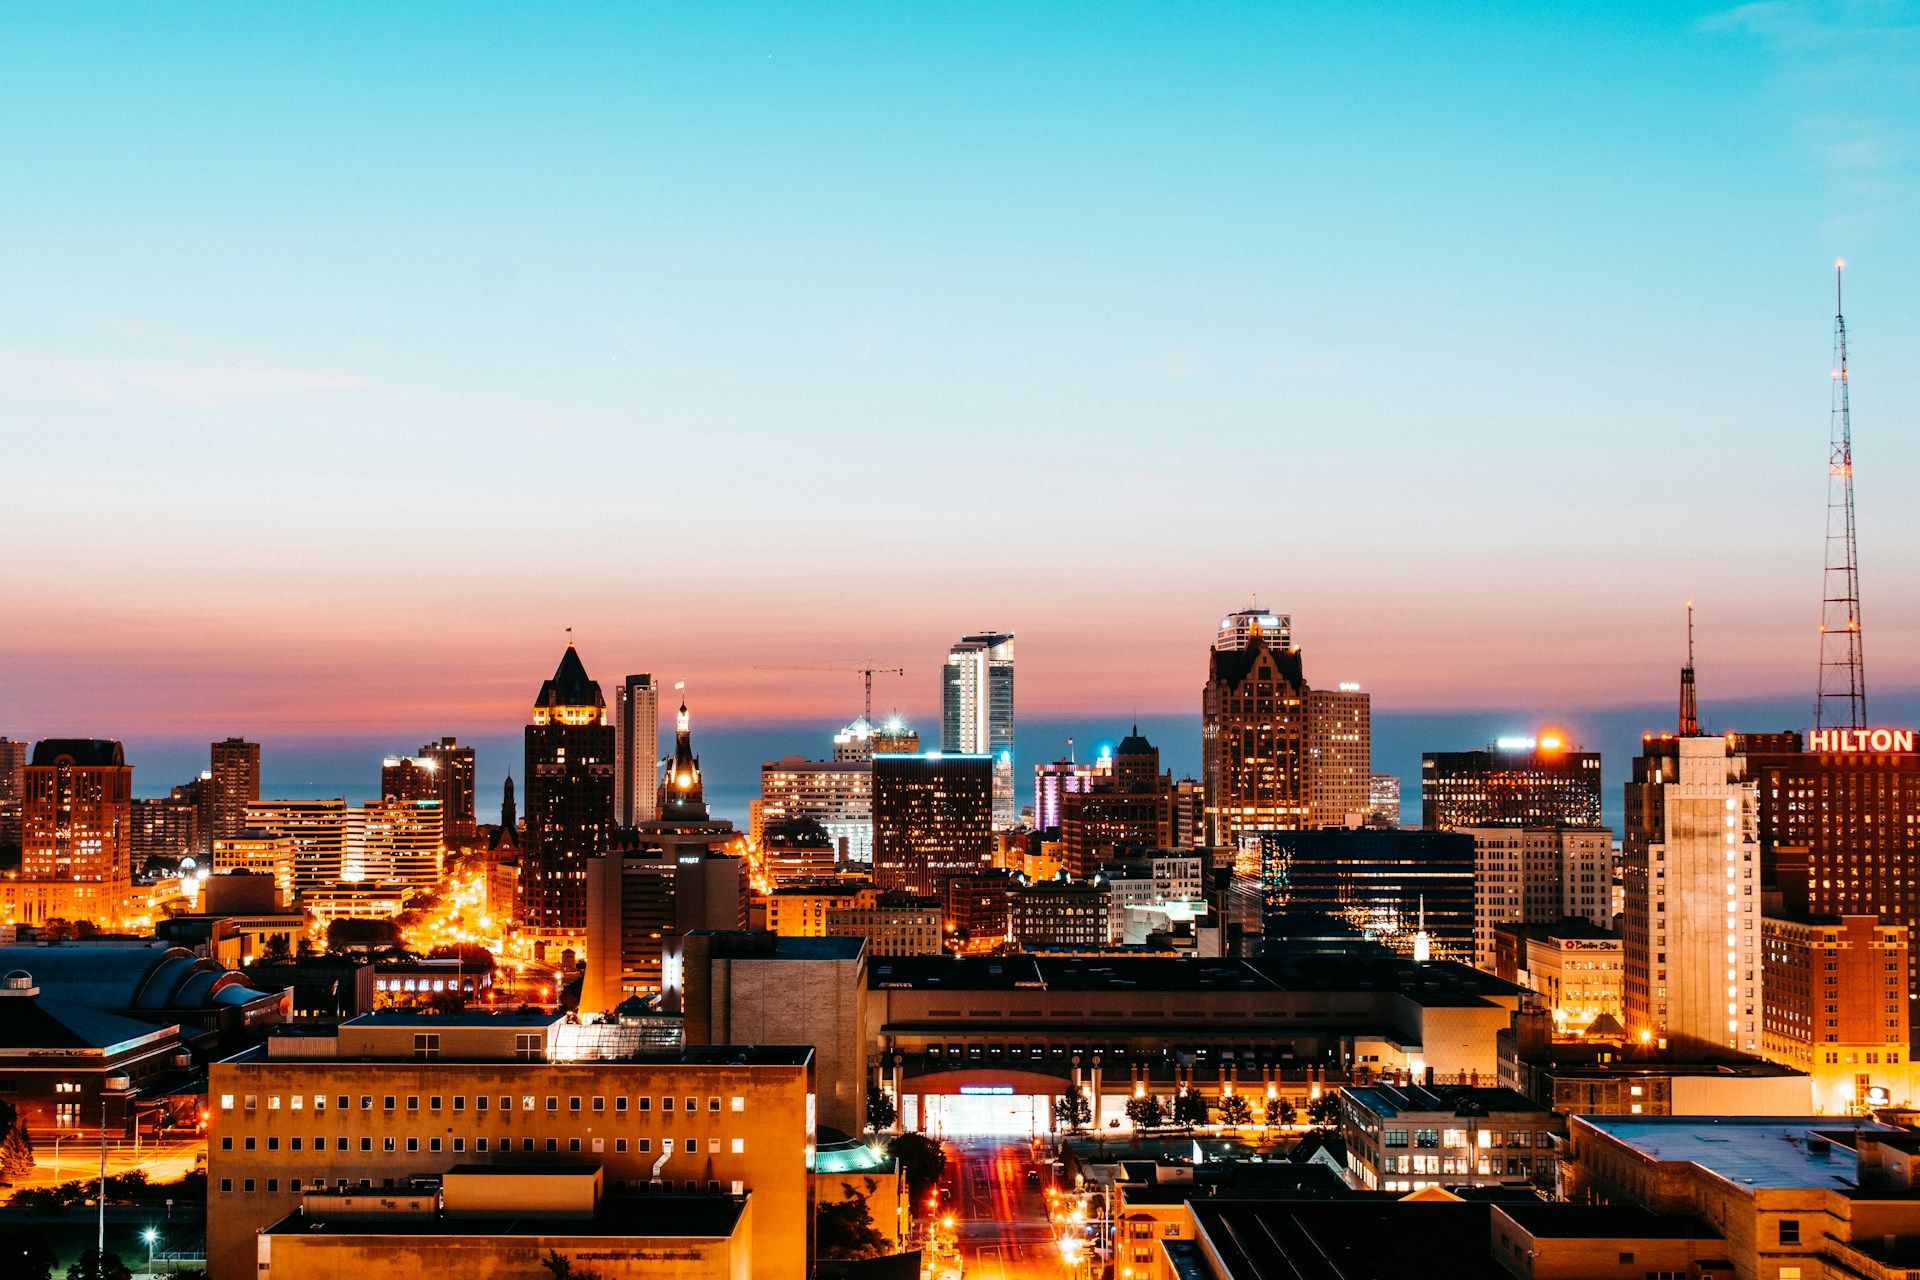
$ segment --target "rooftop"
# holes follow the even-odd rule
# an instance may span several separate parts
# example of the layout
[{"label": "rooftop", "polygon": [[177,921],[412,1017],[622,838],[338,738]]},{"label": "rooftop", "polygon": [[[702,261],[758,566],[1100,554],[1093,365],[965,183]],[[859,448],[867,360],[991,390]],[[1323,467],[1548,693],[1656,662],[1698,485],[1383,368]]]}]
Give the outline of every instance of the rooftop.
[{"label": "rooftop", "polygon": [[492,1010],[470,1009],[452,1011],[443,1013],[425,1009],[385,1009],[362,1014],[343,1023],[343,1027],[490,1027],[501,1026],[528,1027],[532,1026],[549,1027],[567,1020],[568,1014],[528,1007],[515,1010]]},{"label": "rooftop", "polygon": [[1419,965],[1395,956],[1287,956],[1249,960],[1154,956],[1059,957],[1016,955],[876,957],[869,966],[869,987],[961,990],[1048,989],[1078,991],[1235,991],[1264,992],[1308,991],[1347,992],[1378,990],[1398,992],[1429,1006],[1474,1006],[1491,997],[1519,998],[1519,986],[1454,962]]},{"label": "rooftop", "polygon": [[[438,1216],[398,1213],[377,1215],[344,1213],[335,1218],[295,1211],[264,1229],[269,1235],[492,1237],[561,1237],[724,1238],[734,1233],[745,1204],[744,1197],[663,1194],[602,1199],[593,1217]],[[506,1175],[526,1170],[504,1165],[498,1172]],[[552,1173],[550,1167],[537,1172]]]},{"label": "rooftop", "polygon": [[1501,1203],[1498,1210],[1536,1238],[1596,1239],[1717,1239],[1719,1234],[1682,1214],[1656,1214],[1637,1205],[1613,1205],[1603,1206],[1540,1202]]},{"label": "rooftop", "polygon": [[1552,1114],[1551,1109],[1510,1088],[1457,1085],[1401,1086],[1382,1085],[1348,1088],[1343,1095],[1378,1115],[1390,1117],[1406,1113],[1448,1113],[1459,1116],[1522,1113]]},{"label": "rooftop", "polygon": [[[1856,1134],[1896,1135],[1902,1132],[1873,1122],[1841,1125],[1822,1117],[1662,1117],[1609,1115],[1575,1117],[1573,1125],[1591,1127],[1658,1163],[1689,1163],[1739,1186],[1757,1189],[1820,1188],[1854,1191],[1858,1180],[1858,1161],[1852,1146]],[[1827,1141],[1809,1143],[1809,1137]]]}]

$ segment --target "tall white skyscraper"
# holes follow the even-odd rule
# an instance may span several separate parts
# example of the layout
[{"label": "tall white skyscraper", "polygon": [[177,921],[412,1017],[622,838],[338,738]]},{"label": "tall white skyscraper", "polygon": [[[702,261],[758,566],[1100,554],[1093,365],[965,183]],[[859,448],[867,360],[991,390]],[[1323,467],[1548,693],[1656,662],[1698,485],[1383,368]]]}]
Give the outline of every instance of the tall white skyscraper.
[{"label": "tall white skyscraper", "polygon": [[1729,736],[1663,736],[1647,738],[1626,791],[1624,954],[1624,1002],[1628,1034],[1640,1040],[1758,1052],[1761,1043],[1762,915],[1757,784],[1745,780],[1746,763]]},{"label": "tall white skyscraper", "polygon": [[952,647],[943,670],[942,749],[947,752],[991,755],[993,762],[993,825],[997,830],[1014,826],[1016,819],[1014,785],[1014,633],[990,632],[966,636]]},{"label": "tall white skyscraper", "polygon": [[657,820],[659,799],[658,687],[650,673],[628,675],[616,689],[614,716],[616,731],[615,815],[622,827]]}]

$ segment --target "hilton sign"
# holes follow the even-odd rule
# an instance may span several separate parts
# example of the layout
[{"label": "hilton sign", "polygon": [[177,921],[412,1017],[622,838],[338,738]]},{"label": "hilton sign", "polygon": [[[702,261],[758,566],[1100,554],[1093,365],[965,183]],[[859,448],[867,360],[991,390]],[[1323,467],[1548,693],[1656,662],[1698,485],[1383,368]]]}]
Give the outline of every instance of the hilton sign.
[{"label": "hilton sign", "polygon": [[1873,729],[1849,729],[1811,730],[1807,738],[1808,751],[1815,753],[1855,753],[1878,752],[1909,753],[1914,751],[1915,731],[1877,728]]}]

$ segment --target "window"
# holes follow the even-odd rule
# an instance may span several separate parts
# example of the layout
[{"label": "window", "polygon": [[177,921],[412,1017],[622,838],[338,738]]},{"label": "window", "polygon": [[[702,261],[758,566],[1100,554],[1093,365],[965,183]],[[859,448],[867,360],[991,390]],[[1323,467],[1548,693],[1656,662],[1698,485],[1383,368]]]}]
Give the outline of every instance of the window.
[{"label": "window", "polygon": [[406,1100],[406,1109],[410,1111],[417,1111],[419,1108],[419,1097],[416,1095],[409,1095]]},{"label": "window", "polygon": [[437,1111],[442,1109],[443,1098],[438,1095],[429,1096],[429,1109]]},{"label": "window", "polygon": [[745,1100],[743,1096],[736,1095],[731,1098],[731,1111],[735,1113],[739,1113],[744,1111]]},{"label": "window", "polygon": [[710,1096],[708,1109],[710,1113],[719,1113],[722,1109],[722,1099],[718,1096]]},{"label": "window", "polygon": [[[360,1101],[360,1108],[364,1111],[373,1109],[373,1099],[371,1095],[362,1095]],[[389,1106],[391,1106],[391,1101],[389,1101]]]},{"label": "window", "polygon": [[388,1110],[394,1110],[397,1102],[397,1097],[394,1095],[385,1095],[383,1099],[383,1109]]},{"label": "window", "polygon": [[661,1100],[661,1110],[664,1112],[670,1112],[674,1110],[674,1099],[670,1096],[663,1096]]},{"label": "window", "polygon": [[256,1149],[256,1138],[249,1136],[244,1139],[244,1149],[250,1151]]},{"label": "window", "polygon": [[221,1139],[221,1150],[233,1150],[233,1139],[230,1135]]},{"label": "window", "polygon": [[617,1096],[614,1100],[614,1109],[617,1114],[625,1114],[628,1109],[628,1099],[624,1096]]},{"label": "window", "polygon": [[549,1095],[546,1099],[546,1109],[550,1114],[558,1111],[559,1100],[557,1096]]},{"label": "window", "polygon": [[1801,1242],[1800,1233],[1800,1224],[1798,1220],[1783,1219],[1778,1221],[1779,1241],[1781,1245],[1796,1245]]},{"label": "window", "polygon": [[636,1108],[640,1112],[648,1112],[651,1108],[651,1096],[641,1096],[635,1099]]},{"label": "window", "polygon": [[592,1110],[597,1113],[605,1111],[605,1098],[601,1096],[595,1096],[592,1100]]},{"label": "window", "polygon": [[224,1193],[230,1193],[233,1188],[232,1178],[222,1178],[220,1185],[220,1190]]},{"label": "window", "polygon": [[416,1033],[413,1038],[415,1058],[420,1059],[437,1059],[440,1055],[439,1033]]},{"label": "window", "polygon": [[538,1033],[521,1033],[516,1035],[516,1057],[523,1061],[539,1061],[543,1056],[543,1036]]},{"label": "window", "polygon": [[569,1100],[569,1112],[578,1113],[582,1108],[582,1099],[578,1096],[572,1096]]},{"label": "window", "polygon": [[[521,1109],[530,1112],[536,1110],[536,1097],[531,1095],[522,1096],[521,1105]],[[503,1110],[508,1109],[503,1106]]]},{"label": "window", "polygon": [[684,1098],[685,1108],[690,1114],[698,1109],[698,1101],[696,1097],[688,1096]]},{"label": "window", "polygon": [[731,1152],[734,1154],[742,1154],[744,1151],[744,1139],[738,1137],[731,1139]]},{"label": "window", "polygon": [[457,1095],[453,1097],[453,1111],[460,1112],[464,1111],[466,1099],[463,1096]]}]

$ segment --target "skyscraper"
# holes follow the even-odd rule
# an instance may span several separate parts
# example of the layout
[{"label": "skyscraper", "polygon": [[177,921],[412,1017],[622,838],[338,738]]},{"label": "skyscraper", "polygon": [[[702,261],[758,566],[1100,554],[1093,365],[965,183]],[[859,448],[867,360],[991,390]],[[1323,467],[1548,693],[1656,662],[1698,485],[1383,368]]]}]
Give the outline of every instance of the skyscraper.
[{"label": "skyscraper", "polygon": [[[1237,849],[1247,845],[1243,874],[1258,875],[1258,855],[1250,839],[1257,832],[1303,828],[1309,818],[1307,696],[1300,650],[1285,642],[1286,630],[1271,642],[1257,617],[1245,624],[1245,642],[1229,648],[1217,640],[1209,655],[1209,676],[1203,691],[1203,778],[1207,795],[1208,844]],[[1223,624],[1223,637],[1242,634],[1240,627]]]},{"label": "skyscraper", "polygon": [[342,882],[346,866],[348,818],[345,797],[308,800],[269,800],[250,805],[246,812],[248,828],[287,838],[293,846],[293,884],[296,891],[331,889]]},{"label": "skyscraper", "polygon": [[659,753],[658,728],[659,691],[651,673],[628,674],[616,691],[615,710],[616,746],[616,812],[621,826],[634,826],[659,816]]},{"label": "skyscraper", "polygon": [[1292,647],[1290,617],[1251,607],[1232,614],[1222,619],[1213,646],[1216,650],[1231,650],[1244,649],[1255,636],[1263,639],[1271,646],[1282,649]]},{"label": "skyscraper", "polygon": [[994,762],[985,755],[931,753],[914,755],[876,755],[873,764],[874,850],[873,881],[881,890],[904,889],[919,895],[940,896],[947,877],[974,874],[991,865]]},{"label": "skyscraper", "polygon": [[23,799],[24,775],[28,757],[28,743],[0,737],[0,805],[17,804]]},{"label": "skyscraper", "polygon": [[1354,683],[1342,683],[1332,689],[1308,689],[1306,703],[1308,731],[1308,827],[1335,826],[1364,822],[1371,811],[1371,743],[1370,696]]},{"label": "skyscraper", "polygon": [[[1901,924],[1920,934],[1920,754],[1913,730],[1829,729],[1800,734],[1737,735],[1737,741],[1759,792],[1761,838],[1769,887],[1778,889],[1787,912],[1820,915],[1873,915],[1883,924]],[[1920,971],[1911,948],[1903,984],[1920,991]]]},{"label": "skyscraper", "polygon": [[525,734],[524,802],[525,806],[524,855],[521,874],[523,927],[536,933],[578,937],[586,924],[585,861],[608,847],[615,829],[614,794],[615,732],[599,685],[590,679],[570,642],[555,672],[539,691]]},{"label": "skyscraper", "polygon": [[439,792],[446,838],[450,841],[472,840],[476,828],[475,753],[472,747],[459,745],[455,737],[442,737],[438,742],[423,745],[420,756],[436,763],[438,771]]},{"label": "skyscraper", "polygon": [[661,820],[667,822],[707,822],[710,816],[704,801],[704,787],[698,757],[691,748],[690,710],[683,700],[676,715],[676,737],[674,754],[669,762],[660,800]]},{"label": "skyscraper", "polygon": [[116,918],[130,890],[131,772],[118,741],[50,738],[36,744],[23,776],[22,860],[19,881],[5,885],[15,922],[32,923],[55,917],[104,923]]},{"label": "skyscraper", "polygon": [[207,850],[211,852],[211,840],[236,837],[245,829],[245,808],[260,798],[260,744],[236,737],[211,744],[211,775],[212,791],[210,803],[211,829],[203,834]]},{"label": "skyscraper", "polygon": [[1159,772],[1159,752],[1135,728],[1112,753],[1110,767],[1084,790],[1066,792],[1060,797],[1062,860],[1067,871],[1076,878],[1092,877],[1123,848],[1151,850],[1169,848],[1174,841],[1172,780]]},{"label": "skyscraper", "polygon": [[1459,829],[1474,841],[1475,965],[1490,972],[1495,970],[1494,929],[1499,926],[1553,924],[1574,916],[1604,930],[1613,927],[1612,888],[1614,863],[1611,830],[1601,827],[1536,826],[1532,827],[1495,826]]},{"label": "skyscraper", "polygon": [[950,651],[943,669],[942,749],[949,753],[988,755],[992,760],[993,786],[993,823],[996,829],[1012,827],[1016,820],[1013,762],[1014,736],[1014,633],[987,632],[963,637]]},{"label": "skyscraper", "polygon": [[796,757],[787,757],[763,763],[761,797],[755,809],[754,838],[760,840],[766,827],[805,818],[820,824],[845,860],[868,865],[872,857],[872,761],[817,761]]},{"label": "skyscraper", "polygon": [[430,758],[423,757],[387,757],[383,760],[381,774],[381,800],[389,802],[410,802],[440,799],[441,787],[438,762]]},{"label": "skyscraper", "polygon": [[1422,826],[1431,829],[1455,829],[1471,827],[1561,825],[1592,827],[1602,825],[1600,753],[1581,751],[1551,731],[1537,737],[1503,738],[1487,750],[1427,753],[1422,760]]},{"label": "skyscraper", "polygon": [[1623,997],[1628,1033],[1639,1040],[1756,1053],[1761,1045],[1762,971],[1762,913],[1757,790],[1731,736],[1672,736],[1647,736],[1626,789],[1626,832],[1623,850],[1625,971]]}]

